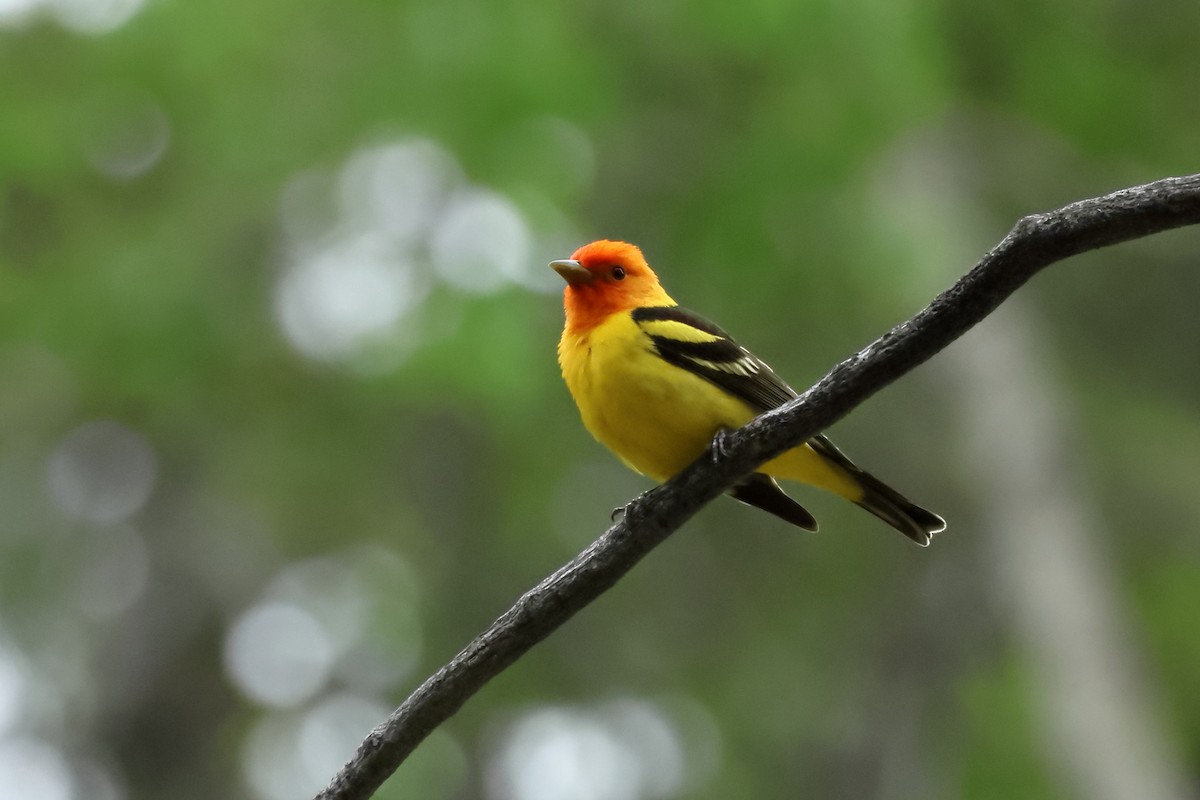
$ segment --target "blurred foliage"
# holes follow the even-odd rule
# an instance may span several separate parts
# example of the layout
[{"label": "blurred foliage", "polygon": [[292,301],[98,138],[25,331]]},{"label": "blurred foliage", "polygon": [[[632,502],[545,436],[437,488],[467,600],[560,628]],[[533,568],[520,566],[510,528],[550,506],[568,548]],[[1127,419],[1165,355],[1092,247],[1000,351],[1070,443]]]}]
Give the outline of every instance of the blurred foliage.
[{"label": "blurred foliage", "polygon": [[[390,707],[531,585],[602,531],[612,508],[646,486],[587,438],[557,373],[558,288],[543,264],[600,235],[640,243],[677,298],[717,319],[799,386],[912,312],[992,245],[1019,215],[1196,167],[1199,5],[1184,0],[983,4],[753,0],[743,4],[468,2],[55,2],[0,2],[0,710],[0,795],[57,798],[302,797],[318,788]],[[811,538],[728,501],[713,505],[623,582],[477,696],[382,790],[379,797],[1060,797],[1030,712],[1030,675],[986,575],[988,552],[971,524],[989,487],[963,484],[952,407],[932,364],[866,405],[834,433],[846,450],[952,521],[932,550],[916,550],[857,510],[808,494],[824,533]],[[1026,289],[1073,416],[1074,463],[1103,522],[1136,638],[1184,771],[1200,776],[1200,650],[1193,620],[1200,598],[1200,369],[1195,361],[1197,232],[1183,231],[1061,264]]]}]

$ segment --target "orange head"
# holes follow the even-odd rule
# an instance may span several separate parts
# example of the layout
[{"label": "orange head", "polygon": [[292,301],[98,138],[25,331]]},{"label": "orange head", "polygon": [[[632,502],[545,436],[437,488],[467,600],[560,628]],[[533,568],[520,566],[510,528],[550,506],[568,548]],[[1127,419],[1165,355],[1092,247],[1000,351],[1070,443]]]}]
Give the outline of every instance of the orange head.
[{"label": "orange head", "polygon": [[587,331],[609,318],[612,314],[626,312],[642,306],[674,305],[674,301],[665,292],[638,247],[621,241],[599,240],[578,248],[569,259],[554,261],[550,264],[567,282],[564,299],[568,329],[578,332]]}]

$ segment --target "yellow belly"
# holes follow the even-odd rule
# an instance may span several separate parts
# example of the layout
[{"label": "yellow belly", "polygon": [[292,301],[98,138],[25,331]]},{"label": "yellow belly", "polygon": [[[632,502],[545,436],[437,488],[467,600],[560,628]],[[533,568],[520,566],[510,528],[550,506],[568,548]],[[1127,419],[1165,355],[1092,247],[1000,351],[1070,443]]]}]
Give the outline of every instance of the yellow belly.
[{"label": "yellow belly", "polygon": [[[650,342],[627,314],[619,314],[587,333],[571,340],[566,333],[558,349],[564,377],[589,432],[631,468],[659,482],[666,481],[700,456],[719,429],[738,429],[756,416],[753,408],[703,378],[662,361],[652,350]],[[852,499],[862,494],[850,477],[803,444],[762,466],[760,471],[775,477],[811,484]]]}]

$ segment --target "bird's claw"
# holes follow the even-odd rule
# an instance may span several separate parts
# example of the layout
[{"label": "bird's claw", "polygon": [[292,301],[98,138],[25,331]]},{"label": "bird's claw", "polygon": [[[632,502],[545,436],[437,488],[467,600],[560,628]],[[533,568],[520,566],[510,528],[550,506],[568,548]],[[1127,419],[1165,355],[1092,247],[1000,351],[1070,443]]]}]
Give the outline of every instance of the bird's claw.
[{"label": "bird's claw", "polygon": [[730,434],[729,430],[721,427],[713,436],[711,448],[712,454],[712,459],[715,463],[728,454],[727,447],[727,441]]},{"label": "bird's claw", "polygon": [[639,494],[626,504],[617,507],[612,510],[611,519],[614,523],[621,521],[654,490],[652,489]]}]

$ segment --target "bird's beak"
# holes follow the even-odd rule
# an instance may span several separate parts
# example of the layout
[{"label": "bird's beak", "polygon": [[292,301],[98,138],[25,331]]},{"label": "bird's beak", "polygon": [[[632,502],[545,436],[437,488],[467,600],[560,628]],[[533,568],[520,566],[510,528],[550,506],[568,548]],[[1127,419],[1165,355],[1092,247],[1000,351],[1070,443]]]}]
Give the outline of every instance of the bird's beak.
[{"label": "bird's beak", "polygon": [[563,259],[550,262],[549,266],[564,278],[568,284],[574,286],[587,284],[593,281],[595,275],[578,261],[573,259]]}]

